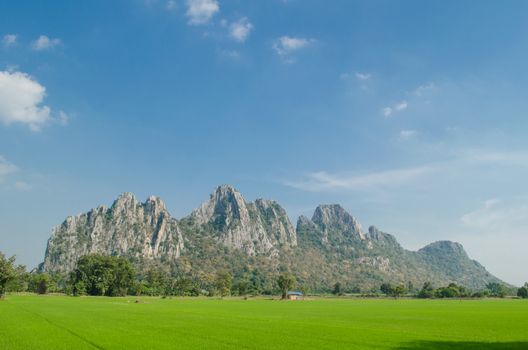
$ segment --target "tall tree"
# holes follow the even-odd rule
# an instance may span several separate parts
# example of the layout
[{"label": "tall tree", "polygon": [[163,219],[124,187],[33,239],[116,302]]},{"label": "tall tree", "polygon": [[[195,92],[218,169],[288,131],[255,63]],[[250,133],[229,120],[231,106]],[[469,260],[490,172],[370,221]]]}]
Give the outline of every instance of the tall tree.
[{"label": "tall tree", "polygon": [[6,258],[4,254],[0,252],[0,299],[3,299],[5,294],[8,283],[12,281],[16,277],[16,273],[14,265],[15,260],[15,256],[10,258]]},{"label": "tall tree", "polygon": [[517,296],[524,299],[528,298],[528,284],[525,284],[524,286],[518,289]]},{"label": "tall tree", "polygon": [[334,285],[332,292],[332,294],[337,295],[341,295],[343,294],[341,284],[340,282],[336,282]]},{"label": "tall tree", "polygon": [[221,297],[228,296],[230,293],[232,282],[232,277],[230,273],[228,272],[220,272],[217,276],[215,283],[215,286]]},{"label": "tall tree", "polygon": [[50,286],[51,281],[51,277],[46,273],[40,273],[36,274],[32,274],[29,282],[28,289],[30,292],[34,292],[40,294],[47,294]]},{"label": "tall tree", "polygon": [[278,282],[279,287],[281,291],[281,295],[282,299],[286,299],[288,291],[295,285],[296,281],[295,277],[288,273],[289,272],[284,272],[279,275]]}]

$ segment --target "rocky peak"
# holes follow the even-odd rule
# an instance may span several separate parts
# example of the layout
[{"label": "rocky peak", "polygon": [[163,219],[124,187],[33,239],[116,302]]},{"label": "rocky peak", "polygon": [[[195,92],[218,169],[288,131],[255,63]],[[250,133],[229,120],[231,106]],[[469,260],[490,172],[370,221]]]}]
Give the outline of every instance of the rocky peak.
[{"label": "rocky peak", "polygon": [[467,258],[467,254],[463,246],[459,243],[451,241],[438,241],[430,244],[420,249],[419,252],[426,254],[440,255],[449,256],[457,256]]},{"label": "rocky peak", "polygon": [[226,226],[230,226],[234,221],[245,223],[249,222],[249,213],[245,201],[240,193],[230,185],[221,185],[211,194],[209,200],[204,203],[192,212],[191,216],[197,224],[201,225],[209,223],[212,220],[219,222],[223,220]]},{"label": "rocky peak", "polygon": [[159,197],[155,196],[151,196],[147,198],[147,199],[143,204],[145,211],[146,214],[153,218],[158,218],[163,215],[166,216],[170,216],[165,205],[165,204]]},{"label": "rocky peak", "polygon": [[365,234],[358,220],[348,213],[344,208],[337,204],[330,205],[321,205],[317,207],[313,215],[312,220],[323,232],[325,236],[325,239],[332,239],[331,234],[348,236],[351,238],[356,238],[361,240],[365,240]]},{"label": "rocky peak", "polygon": [[366,238],[370,243],[369,247],[372,247],[372,244],[376,244],[378,246],[390,247],[394,247],[401,248],[400,244],[399,244],[394,236],[390,234],[380,231],[376,226],[370,226],[366,235]]},{"label": "rocky peak", "polygon": [[293,246],[297,245],[297,239],[295,230],[285,210],[275,201],[263,199],[257,199],[254,204],[256,210],[261,221],[264,225],[267,232],[272,235],[275,240],[282,245],[289,245]]},{"label": "rocky peak", "polygon": [[210,198],[191,214],[192,223],[200,228],[206,225],[212,229],[212,233],[224,244],[230,247],[243,250],[250,255],[261,255],[276,256],[280,246],[287,245],[296,246],[296,233],[284,209],[273,201],[260,199],[252,203],[247,203],[239,192],[230,185],[221,185],[211,194]]}]

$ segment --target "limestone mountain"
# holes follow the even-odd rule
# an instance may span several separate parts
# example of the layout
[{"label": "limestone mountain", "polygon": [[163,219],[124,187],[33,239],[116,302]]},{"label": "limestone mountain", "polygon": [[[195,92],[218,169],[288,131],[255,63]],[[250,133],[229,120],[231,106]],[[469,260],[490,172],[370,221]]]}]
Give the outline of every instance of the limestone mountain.
[{"label": "limestone mountain", "polygon": [[377,288],[384,282],[413,284],[418,286],[427,281],[442,285],[453,282],[475,289],[482,289],[487,283],[500,281],[482,266],[468,257],[461,245],[451,242],[439,242],[431,244],[416,252],[404,249],[392,235],[383,232],[372,226],[365,232],[358,220],[337,204],[317,206],[311,219],[301,215],[294,229],[285,210],[277,202],[261,199],[247,203],[240,193],[231,186],[224,185],[218,187],[205,202],[188,216],[178,220],[172,218],[162,201],[156,197],[150,197],[142,204],[130,193],[122,194],[109,209],[102,206],[80,215],[69,217],[52,231],[41,270],[62,273],[72,270],[78,258],[89,253],[98,253],[124,256],[132,260],[140,270],[151,263],[167,266],[175,274],[184,273],[202,277],[221,270],[229,270],[236,276],[247,276],[261,284],[263,291],[271,288],[279,271],[288,270],[293,272],[302,286],[312,291],[326,291],[337,281],[350,288],[354,287],[366,291]]},{"label": "limestone mountain", "polygon": [[296,233],[284,209],[274,201],[258,199],[253,203],[246,203],[241,194],[230,186],[224,185],[217,188],[208,201],[192,212],[189,222],[191,226],[208,231],[221,242],[229,247],[241,250],[251,256],[255,255],[278,256],[280,247],[296,245]]},{"label": "limestone mountain", "polygon": [[138,202],[132,193],[125,193],[118,197],[111,207],[100,206],[84,214],[69,217],[60,225],[53,228],[51,237],[48,242],[44,261],[41,270],[56,272],[67,272],[72,270],[80,257],[90,253],[101,253],[109,255],[122,255],[136,260],[151,259],[157,259],[161,261],[173,261],[179,257],[183,248],[183,239],[177,221],[171,217],[164,204],[158,197],[150,197],[143,203]]}]

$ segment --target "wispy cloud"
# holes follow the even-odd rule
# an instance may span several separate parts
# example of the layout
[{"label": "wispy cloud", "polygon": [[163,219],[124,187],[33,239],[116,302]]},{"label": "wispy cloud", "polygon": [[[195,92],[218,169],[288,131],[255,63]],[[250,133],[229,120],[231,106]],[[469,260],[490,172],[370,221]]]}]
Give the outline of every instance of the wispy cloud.
[{"label": "wispy cloud", "polygon": [[18,36],[15,34],[7,34],[3,36],[2,41],[4,47],[8,47],[14,45],[17,41]]},{"label": "wispy cloud", "polygon": [[[451,159],[434,161],[412,167],[389,169],[367,173],[353,174],[342,172],[331,173],[326,171],[313,172],[303,176],[299,180],[289,181],[284,181],[283,184],[295,188],[315,192],[320,192],[336,190],[368,190],[378,187],[384,187],[404,185],[410,183],[427,176],[443,176],[454,172],[463,173],[470,170],[477,171],[479,166],[492,166],[496,167],[507,166],[528,167],[528,152],[498,152],[482,150],[462,150],[453,152]],[[409,139],[417,134],[416,130],[402,130],[399,138]]]},{"label": "wispy cloud", "polygon": [[177,8],[177,2],[174,0],[168,0],[165,5],[166,9],[169,11],[175,11]]},{"label": "wispy cloud", "polygon": [[33,50],[37,51],[41,51],[51,49],[61,44],[62,42],[60,39],[56,38],[49,38],[49,37],[45,35],[40,35],[32,44],[32,46]]},{"label": "wispy cloud", "polygon": [[383,116],[387,118],[392,116],[395,112],[399,112],[403,111],[407,109],[408,105],[407,101],[404,100],[391,106],[383,107],[382,112]]},{"label": "wispy cloud", "polygon": [[20,191],[30,191],[32,188],[32,186],[26,182],[22,181],[16,181],[14,185],[15,189],[19,190]]},{"label": "wispy cloud", "polygon": [[17,171],[18,170],[17,166],[16,166],[7,160],[4,156],[0,155],[0,182],[4,180],[5,176],[6,176]]},{"label": "wispy cloud", "polygon": [[200,25],[207,24],[211,20],[214,15],[220,11],[219,1],[215,0],[187,0],[187,10],[186,14],[189,19],[189,24],[194,25]]},{"label": "wispy cloud", "polygon": [[424,96],[426,93],[432,90],[436,89],[436,85],[433,83],[426,83],[428,84],[421,85],[416,88],[413,92],[414,95],[420,97]]},{"label": "wispy cloud", "polygon": [[360,73],[362,72],[350,73],[347,72],[343,73],[338,77],[342,80],[348,80],[352,78],[354,78],[360,81],[365,81],[370,80],[372,76],[371,75],[370,73]]},{"label": "wispy cloud", "polygon": [[499,166],[528,167],[528,152],[524,151],[500,151],[494,150],[472,149],[465,149],[454,152],[461,159],[470,164],[482,165]]},{"label": "wispy cloud", "polygon": [[415,130],[401,130],[399,134],[399,140],[405,141],[410,139],[416,136],[419,133]]},{"label": "wispy cloud", "polygon": [[382,109],[382,113],[386,118],[391,116],[393,112],[393,109],[390,107],[385,107]]},{"label": "wispy cloud", "polygon": [[398,111],[402,111],[406,109],[407,109],[408,105],[409,104],[405,101],[401,101],[403,102],[398,103],[394,106],[394,110]]},{"label": "wispy cloud", "polygon": [[235,60],[240,58],[240,52],[236,50],[221,50],[220,53],[221,56],[224,57]]},{"label": "wispy cloud", "polygon": [[277,54],[287,63],[291,63],[296,62],[292,55],[312,45],[317,41],[312,38],[305,38],[297,37],[283,36],[274,41],[273,47]]},{"label": "wispy cloud", "polygon": [[229,25],[229,33],[230,37],[239,42],[245,42],[249,36],[251,31],[252,31],[253,27],[252,23],[249,21],[247,17],[243,17]]},{"label": "wispy cloud", "polygon": [[303,190],[315,192],[333,190],[364,190],[379,186],[386,186],[401,185],[433,171],[434,165],[425,165],[416,167],[398,169],[394,169],[357,175],[354,174],[350,175],[336,173],[332,174],[324,171],[311,173],[307,175],[299,181],[291,182],[285,182],[285,185]]},{"label": "wispy cloud", "polygon": [[365,81],[370,79],[371,78],[371,74],[367,73],[356,72],[355,75],[356,79],[360,80],[361,81]]},{"label": "wispy cloud", "polygon": [[505,203],[496,197],[485,201],[481,204],[481,207],[474,210],[463,215],[460,219],[462,223],[465,227],[472,228],[488,232],[501,232],[505,229],[512,226],[525,229],[528,228],[528,205],[522,204],[523,205]]}]

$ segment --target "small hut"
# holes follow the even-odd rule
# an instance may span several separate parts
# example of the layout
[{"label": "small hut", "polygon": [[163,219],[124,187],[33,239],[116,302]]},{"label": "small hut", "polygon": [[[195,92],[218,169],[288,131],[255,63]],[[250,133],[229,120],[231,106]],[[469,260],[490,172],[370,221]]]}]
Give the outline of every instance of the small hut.
[{"label": "small hut", "polygon": [[289,291],[287,294],[287,299],[290,300],[299,300],[303,299],[304,296],[302,292],[296,291]]}]

